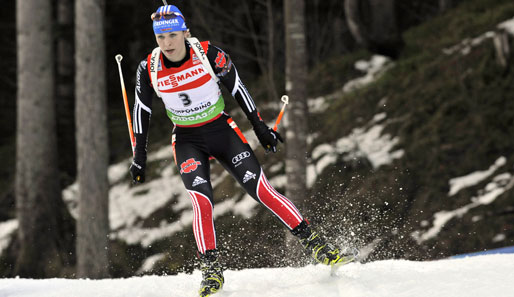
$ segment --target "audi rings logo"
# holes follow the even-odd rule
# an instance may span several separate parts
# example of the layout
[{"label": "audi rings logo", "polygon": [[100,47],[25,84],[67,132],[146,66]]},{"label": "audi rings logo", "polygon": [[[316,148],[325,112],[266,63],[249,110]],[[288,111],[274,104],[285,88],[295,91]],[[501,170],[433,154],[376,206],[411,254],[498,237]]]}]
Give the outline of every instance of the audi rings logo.
[{"label": "audi rings logo", "polygon": [[247,151],[245,151],[241,153],[232,158],[232,163],[237,166],[242,160],[247,158],[250,157],[250,153]]}]

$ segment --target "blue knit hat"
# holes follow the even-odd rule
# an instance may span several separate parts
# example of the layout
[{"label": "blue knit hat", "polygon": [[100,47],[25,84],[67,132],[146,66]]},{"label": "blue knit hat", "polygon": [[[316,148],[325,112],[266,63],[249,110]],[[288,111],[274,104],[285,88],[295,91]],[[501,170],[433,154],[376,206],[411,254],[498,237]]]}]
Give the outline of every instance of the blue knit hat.
[{"label": "blue knit hat", "polygon": [[185,18],[177,7],[173,5],[166,5],[158,8],[156,12],[152,14],[153,25],[153,29],[155,34],[160,34],[168,32],[179,31],[184,31],[188,29],[185,23]]}]

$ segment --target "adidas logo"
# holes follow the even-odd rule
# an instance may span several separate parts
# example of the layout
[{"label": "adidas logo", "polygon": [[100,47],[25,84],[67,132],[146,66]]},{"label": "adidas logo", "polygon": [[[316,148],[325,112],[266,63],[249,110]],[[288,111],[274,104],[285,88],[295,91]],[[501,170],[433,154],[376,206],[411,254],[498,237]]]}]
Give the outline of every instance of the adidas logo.
[{"label": "adidas logo", "polygon": [[197,185],[203,184],[208,182],[204,179],[198,176],[197,175],[192,184],[192,187],[199,186]]},{"label": "adidas logo", "polygon": [[243,183],[247,183],[249,180],[254,179],[256,178],[256,174],[253,173],[249,171],[246,171],[245,175],[243,179]]}]

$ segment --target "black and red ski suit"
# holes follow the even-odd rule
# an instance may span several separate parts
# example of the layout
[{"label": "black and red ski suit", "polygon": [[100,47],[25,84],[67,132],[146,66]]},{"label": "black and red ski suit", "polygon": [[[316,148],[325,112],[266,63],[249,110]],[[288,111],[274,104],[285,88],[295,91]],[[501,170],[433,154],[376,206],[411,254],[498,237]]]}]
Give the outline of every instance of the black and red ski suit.
[{"label": "black and red ski suit", "polygon": [[[210,157],[215,158],[239,183],[255,200],[261,203],[271,211],[291,230],[299,226],[304,219],[292,202],[273,188],[267,179],[256,156],[238,127],[229,115],[222,111],[209,120],[191,125],[180,125],[174,122],[173,137],[172,143],[175,161],[186,189],[192,201],[194,214],[193,219],[193,232],[200,254],[216,248],[216,238],[213,217],[213,191],[210,180]],[[239,77],[238,73],[229,56],[222,50],[206,42],[202,42],[206,49],[208,60],[221,83],[230,91],[254,126],[263,124],[257,112],[254,102]],[[151,112],[153,88],[148,69],[149,57],[141,62],[137,70],[136,97],[134,108],[134,132],[136,140],[134,163],[145,165],[147,136]],[[195,60],[194,52],[186,41],[186,56],[181,62],[170,62],[161,53],[159,69],[165,71],[181,68]],[[177,73],[168,77],[158,78],[159,84],[169,84],[171,91],[176,86],[187,93],[189,85],[185,84],[178,86],[176,80]],[[200,71],[204,81],[213,80],[207,72]],[[185,106],[190,98],[181,93],[179,98],[183,99]],[[180,72],[185,82],[189,72]],[[202,83],[199,79],[195,87]]]}]

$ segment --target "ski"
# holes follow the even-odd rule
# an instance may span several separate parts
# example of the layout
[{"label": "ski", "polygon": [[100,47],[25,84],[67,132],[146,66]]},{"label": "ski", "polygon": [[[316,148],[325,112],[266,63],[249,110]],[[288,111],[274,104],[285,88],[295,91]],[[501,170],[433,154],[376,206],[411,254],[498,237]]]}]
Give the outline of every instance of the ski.
[{"label": "ski", "polygon": [[350,253],[346,256],[342,257],[340,261],[336,263],[331,265],[330,274],[330,276],[335,277],[337,271],[340,267],[350,263],[358,261],[359,252],[356,248],[352,248],[351,253]]}]

